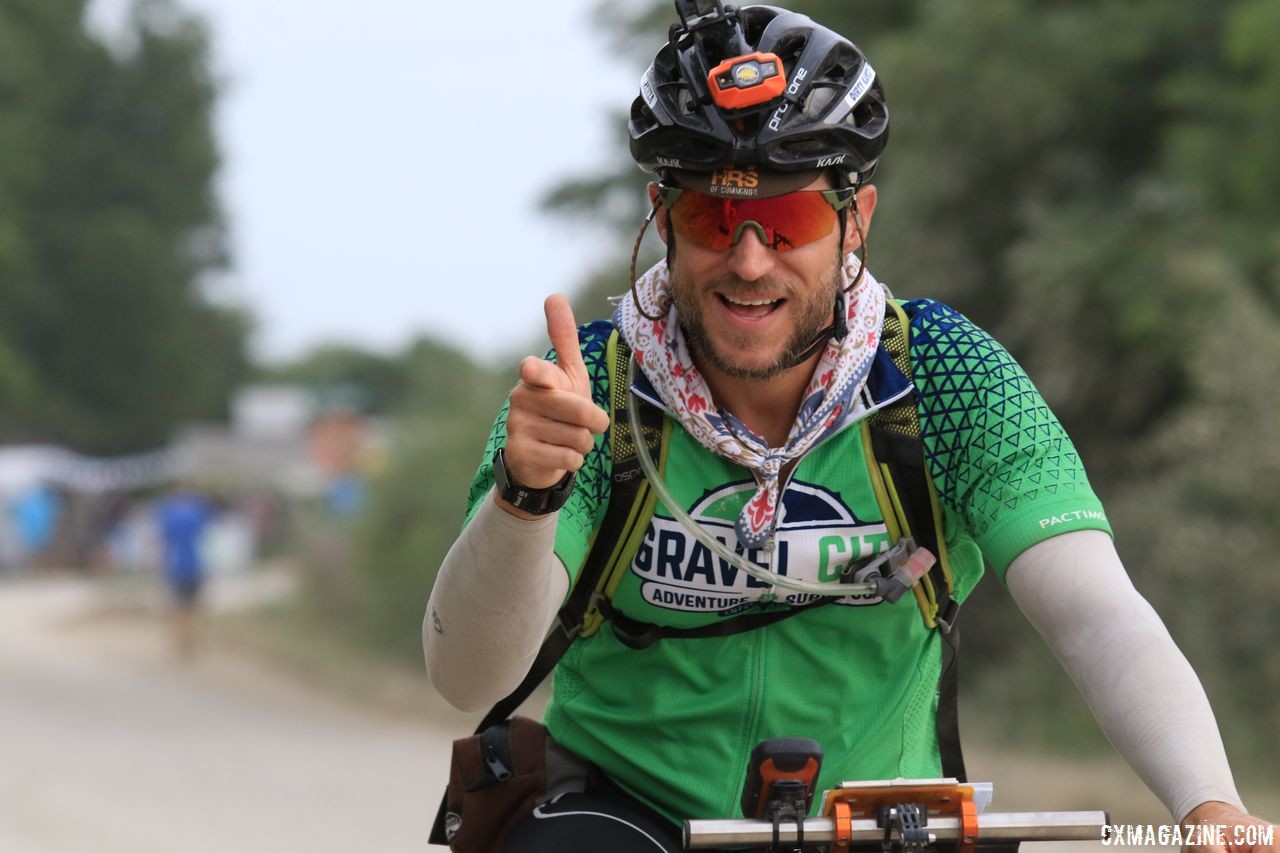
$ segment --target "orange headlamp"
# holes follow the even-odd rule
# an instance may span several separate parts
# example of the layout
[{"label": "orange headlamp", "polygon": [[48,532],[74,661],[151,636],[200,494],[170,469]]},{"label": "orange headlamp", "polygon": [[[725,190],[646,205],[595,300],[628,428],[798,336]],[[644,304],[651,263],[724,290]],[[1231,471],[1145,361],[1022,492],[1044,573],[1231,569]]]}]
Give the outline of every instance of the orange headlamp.
[{"label": "orange headlamp", "polygon": [[723,109],[735,110],[757,105],[771,100],[781,94],[786,87],[783,62],[776,54],[757,52],[724,60],[708,74],[708,85],[715,103]]}]

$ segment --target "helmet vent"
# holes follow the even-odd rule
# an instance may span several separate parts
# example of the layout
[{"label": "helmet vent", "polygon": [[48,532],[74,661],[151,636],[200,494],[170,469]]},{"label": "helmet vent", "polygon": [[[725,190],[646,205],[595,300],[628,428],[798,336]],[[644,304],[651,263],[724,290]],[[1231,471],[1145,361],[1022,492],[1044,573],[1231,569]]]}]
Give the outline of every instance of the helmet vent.
[{"label": "helmet vent", "polygon": [[845,122],[857,128],[868,135],[878,134],[881,130],[880,126],[883,122],[883,111],[878,106],[864,100],[860,103],[847,115]]},{"label": "helmet vent", "polygon": [[830,85],[814,85],[805,101],[802,111],[805,116],[814,116],[823,114],[836,96],[836,90]]},{"label": "helmet vent", "polygon": [[727,58],[738,55],[735,53],[731,54],[723,40],[707,35],[700,40],[700,46],[708,68],[714,68]]},{"label": "helmet vent", "polygon": [[748,6],[739,10],[739,19],[742,25],[744,39],[748,45],[758,46],[762,36],[768,24],[773,20],[773,16],[769,14],[759,14],[759,7]]},{"label": "helmet vent", "polygon": [[698,112],[697,107],[699,103],[687,86],[681,86],[675,96],[675,105],[677,109],[682,115],[689,116],[696,116]]},{"label": "helmet vent", "polygon": [[801,138],[803,139],[790,140],[783,142],[780,147],[787,152],[803,155],[821,152],[828,148],[827,144],[820,140],[809,138]]},{"label": "helmet vent", "polygon": [[788,79],[794,70],[795,64],[803,51],[807,40],[803,35],[789,35],[779,39],[773,52],[783,60]]},{"label": "helmet vent", "polygon": [[638,98],[633,101],[630,112],[630,121],[635,132],[644,133],[658,126],[658,123],[651,112],[644,103],[642,99]]},{"label": "helmet vent", "polygon": [[851,45],[837,44],[827,55],[821,75],[824,79],[830,79],[834,81],[843,81],[852,76],[854,72],[862,63],[858,54],[853,50]]}]

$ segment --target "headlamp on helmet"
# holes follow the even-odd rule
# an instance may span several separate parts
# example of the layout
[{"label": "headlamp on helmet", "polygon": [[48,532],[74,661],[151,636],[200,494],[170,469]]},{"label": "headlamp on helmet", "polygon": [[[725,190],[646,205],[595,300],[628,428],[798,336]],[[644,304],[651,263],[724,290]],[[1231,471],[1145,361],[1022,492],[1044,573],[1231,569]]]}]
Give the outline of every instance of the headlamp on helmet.
[{"label": "headlamp on helmet", "polygon": [[782,61],[775,53],[754,53],[725,60],[708,74],[708,85],[715,103],[724,110],[737,110],[747,108],[772,100],[782,93],[786,86]]},{"label": "headlamp on helmet", "polygon": [[718,0],[674,0],[680,18],[642,78],[640,96],[633,101],[628,124],[632,155],[644,170],[657,173],[670,168],[709,172],[729,166],[791,172],[835,167],[857,185],[871,178],[888,137],[888,114],[882,85],[874,69],[852,41],[803,15],[772,5],[725,6]]}]

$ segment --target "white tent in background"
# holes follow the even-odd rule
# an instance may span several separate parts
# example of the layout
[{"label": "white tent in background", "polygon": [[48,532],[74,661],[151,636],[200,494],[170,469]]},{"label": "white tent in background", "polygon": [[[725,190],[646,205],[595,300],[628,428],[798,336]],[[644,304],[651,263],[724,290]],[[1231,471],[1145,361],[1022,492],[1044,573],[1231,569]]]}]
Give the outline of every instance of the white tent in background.
[{"label": "white tent in background", "polygon": [[144,454],[106,458],[85,457],[64,448],[50,445],[0,445],[0,494],[14,494],[44,483],[62,486],[76,491],[94,494],[140,488],[168,480],[174,476],[174,457],[167,449]]}]

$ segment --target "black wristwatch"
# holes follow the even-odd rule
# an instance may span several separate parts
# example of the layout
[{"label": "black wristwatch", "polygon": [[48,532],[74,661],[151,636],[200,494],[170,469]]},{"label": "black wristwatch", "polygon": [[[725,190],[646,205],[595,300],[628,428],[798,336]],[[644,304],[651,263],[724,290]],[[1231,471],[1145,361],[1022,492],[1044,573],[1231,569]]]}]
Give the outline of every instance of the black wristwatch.
[{"label": "black wristwatch", "polygon": [[567,501],[572,492],[577,472],[570,471],[556,484],[547,488],[535,489],[522,485],[511,476],[505,461],[505,447],[497,451],[493,465],[496,488],[499,497],[518,509],[534,515],[545,515],[559,510]]}]

